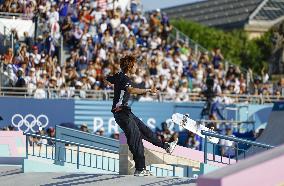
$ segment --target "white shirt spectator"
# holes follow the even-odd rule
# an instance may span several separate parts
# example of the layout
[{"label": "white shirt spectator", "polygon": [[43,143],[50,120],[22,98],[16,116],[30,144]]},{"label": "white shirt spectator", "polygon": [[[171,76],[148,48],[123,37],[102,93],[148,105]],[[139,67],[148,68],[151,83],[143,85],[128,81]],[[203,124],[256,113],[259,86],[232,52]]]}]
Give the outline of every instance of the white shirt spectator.
[{"label": "white shirt spectator", "polygon": [[58,22],[59,20],[59,13],[56,11],[52,11],[54,12],[50,11],[48,14],[49,23],[52,24],[55,22]]},{"label": "white shirt spectator", "polygon": [[81,39],[81,38],[83,34],[82,30],[78,27],[76,27],[74,33],[73,31],[73,35],[77,40]]},{"label": "white shirt spectator", "polygon": [[176,96],[176,90],[172,87],[168,86],[167,88],[167,92],[166,90],[167,94],[166,98],[169,100],[174,100]]},{"label": "white shirt spectator", "polygon": [[114,18],[110,20],[110,23],[113,29],[117,29],[120,25],[121,23],[121,19],[120,21],[119,17],[115,18]]},{"label": "white shirt spectator", "polygon": [[196,80],[199,85],[202,81],[204,76],[204,69],[197,69],[196,72]]},{"label": "white shirt spectator", "polygon": [[34,98],[37,99],[46,99],[47,97],[47,95],[44,89],[42,88],[37,88],[34,94]]},{"label": "white shirt spectator", "polygon": [[106,56],[107,58],[106,54],[106,50],[103,48],[102,47],[99,51],[99,55],[98,55],[101,59],[106,60]]},{"label": "white shirt spectator", "polygon": [[102,22],[100,26],[102,33],[104,33],[107,28],[107,24],[108,23],[104,22],[103,23]]},{"label": "white shirt spectator", "polygon": [[30,53],[30,56],[32,56],[34,60],[35,64],[39,64],[41,57],[41,55],[39,54]]}]

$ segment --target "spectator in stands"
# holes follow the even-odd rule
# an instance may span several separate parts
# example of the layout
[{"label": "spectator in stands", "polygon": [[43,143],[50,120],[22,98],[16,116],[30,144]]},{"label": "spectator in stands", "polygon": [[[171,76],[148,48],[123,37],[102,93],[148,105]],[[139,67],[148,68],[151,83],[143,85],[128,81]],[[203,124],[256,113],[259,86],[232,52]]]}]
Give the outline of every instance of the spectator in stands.
[{"label": "spectator in stands", "polygon": [[8,53],[4,54],[4,63],[5,65],[12,64],[13,57],[14,57],[12,48],[8,48],[7,52]]},{"label": "spectator in stands", "polygon": [[164,123],[161,123],[161,130],[157,130],[156,132],[163,142],[169,142],[171,137],[172,137],[173,132],[169,130],[168,125],[166,122],[162,122]]},{"label": "spectator in stands", "polygon": [[86,123],[84,123],[80,126],[80,130],[84,132],[90,133],[90,132]]},{"label": "spectator in stands", "polygon": [[277,92],[280,92],[281,95],[284,96],[284,78],[281,78],[277,84],[275,88],[276,93]]},{"label": "spectator in stands", "polygon": [[119,140],[119,132],[114,132],[111,136],[111,138],[118,140]]},{"label": "spectator in stands", "polygon": [[[38,138],[37,143],[38,146],[40,146],[40,151],[41,153],[41,149],[42,145],[47,145],[48,144],[47,139],[42,138]],[[42,136],[45,136],[46,134],[45,130],[43,130],[45,129],[40,127],[38,134]]]},{"label": "spectator in stands", "polygon": [[25,71],[21,68],[20,67],[17,71],[17,78],[18,78],[15,84],[15,87],[20,88],[18,91],[21,92],[26,90],[21,89],[26,87],[26,83],[24,77],[23,78],[24,72]]},{"label": "spectator in stands", "polygon": [[37,84],[37,88],[34,93],[34,98],[39,99],[43,99],[47,98],[47,94],[44,88],[44,86],[43,81],[38,81]]},{"label": "spectator in stands", "polygon": [[[49,127],[46,132],[49,137],[55,138],[55,129],[53,127]],[[50,145],[54,145],[55,143],[56,142],[50,139],[48,139],[48,143],[46,144]]]},{"label": "spectator in stands", "polygon": [[31,52],[32,47],[33,45],[33,41],[32,37],[30,37],[28,32],[24,32],[24,40],[25,46],[27,46],[29,52]]},{"label": "spectator in stands", "polygon": [[189,148],[196,149],[194,150],[199,150],[200,144],[200,143],[197,137],[194,133],[190,132],[187,133],[189,133],[188,137],[186,141],[186,145],[185,146]]},{"label": "spectator in stands", "polygon": [[103,127],[99,129],[98,129],[95,134],[100,136],[104,136],[104,133],[105,131]]},{"label": "spectator in stands", "polygon": [[213,52],[213,56],[212,63],[214,67],[214,69],[218,69],[220,64],[224,59],[223,55],[221,53],[221,49],[219,48],[215,48]]},{"label": "spectator in stands", "polygon": [[[62,96],[69,97],[74,97],[73,91],[77,81],[76,90],[84,89],[85,95],[90,90],[107,90],[112,89],[101,81],[107,74],[117,71],[119,66],[117,62],[119,58],[135,49],[138,57],[142,59],[138,66],[143,70],[134,78],[149,87],[152,85],[159,86],[161,92],[166,92],[167,100],[188,101],[196,98],[188,96],[189,92],[202,92],[207,77],[216,77],[216,82],[220,85],[222,92],[227,91],[233,94],[244,94],[248,92],[247,81],[237,68],[231,67],[226,71],[223,64],[224,58],[220,48],[216,47],[210,56],[208,52],[194,52],[185,41],[176,41],[170,42],[168,38],[172,28],[169,17],[159,10],[151,12],[148,20],[138,7],[140,3],[135,0],[131,1],[130,10],[122,10],[119,2],[110,3],[106,7],[96,6],[96,2],[80,1],[59,1],[56,5],[55,1],[46,0],[34,2],[7,0],[0,6],[0,11],[21,13],[38,16],[38,37],[33,40],[28,30],[19,35],[17,30],[13,30],[15,37],[14,51],[8,49],[4,54],[5,86],[15,86],[14,77],[20,67],[24,70],[23,77],[29,77],[32,68],[35,69],[36,82],[31,82],[36,86],[38,81],[43,81],[44,88],[54,88],[53,79],[57,78],[57,87],[62,87]],[[253,94],[258,95],[263,93],[270,95],[262,86],[268,79],[265,71],[259,83],[253,83]],[[59,50],[59,38],[62,33],[65,48],[63,53],[71,54],[67,61],[60,61]],[[283,93],[280,84],[275,87],[271,94]],[[179,81],[184,77],[188,78],[187,83]],[[8,64],[12,64],[12,70],[7,68]],[[21,46],[20,41],[26,44]],[[31,86],[29,81],[26,86]],[[24,34],[22,38],[17,37]]]},{"label": "spectator in stands", "polygon": [[18,79],[16,75],[14,74],[13,69],[11,64],[9,64],[8,66],[7,64],[6,70],[3,74],[2,79],[3,77],[3,82],[2,86],[7,87],[13,87],[17,81],[17,79]]},{"label": "spectator in stands", "polygon": [[206,127],[208,128],[216,131],[217,129],[217,122],[216,124],[217,118],[212,114],[210,114],[208,119],[212,122],[206,123]]},{"label": "spectator in stands", "polygon": [[[233,141],[228,140],[220,139],[219,144],[222,145],[221,148],[221,155],[227,157],[231,157],[235,156],[235,145]],[[229,136],[235,137],[234,136],[234,134],[233,136],[231,126],[226,126],[226,134],[224,135]]]}]

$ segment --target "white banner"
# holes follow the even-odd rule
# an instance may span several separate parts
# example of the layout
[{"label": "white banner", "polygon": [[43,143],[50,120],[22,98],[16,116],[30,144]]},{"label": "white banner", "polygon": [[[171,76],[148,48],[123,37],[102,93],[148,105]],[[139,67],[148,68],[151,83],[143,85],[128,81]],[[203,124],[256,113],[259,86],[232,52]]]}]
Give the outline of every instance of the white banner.
[{"label": "white banner", "polygon": [[[22,38],[24,32],[28,32],[30,37],[34,35],[34,29],[35,25],[32,21],[32,20],[13,19],[1,18],[0,19],[0,33],[3,34],[4,34],[4,27],[6,27],[10,32],[12,29],[16,29],[18,34],[19,38]],[[7,29],[6,31],[6,35],[8,33]]]}]

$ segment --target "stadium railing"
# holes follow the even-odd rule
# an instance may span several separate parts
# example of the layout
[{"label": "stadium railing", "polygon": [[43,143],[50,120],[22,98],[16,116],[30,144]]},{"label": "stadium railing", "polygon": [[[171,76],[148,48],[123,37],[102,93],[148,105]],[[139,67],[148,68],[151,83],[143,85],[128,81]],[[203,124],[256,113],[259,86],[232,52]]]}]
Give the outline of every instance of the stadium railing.
[{"label": "stadium railing", "polygon": [[[228,136],[209,131],[201,131],[202,135],[205,135],[204,146],[204,163],[206,163],[210,161],[216,162],[224,164],[231,164],[231,159],[234,159],[237,163],[239,159],[245,159],[246,157],[246,153],[248,148],[252,146],[262,148],[269,150],[269,149],[274,148],[274,146],[266,144],[248,140],[234,137],[232,136]],[[229,160],[229,162],[224,162],[222,158],[223,157],[224,157],[221,153],[221,157],[220,161],[216,160],[215,158],[218,151],[218,148],[226,148],[230,151],[226,156]],[[216,138],[230,141],[234,143],[234,145],[232,146],[227,146],[219,144],[215,144],[209,141],[208,138],[212,138],[212,137]],[[212,159],[209,159],[207,155],[208,155],[208,144],[212,144],[213,146],[212,152],[213,154]],[[241,144],[244,146],[242,147],[240,149]],[[245,146],[246,146],[246,148],[242,148]]]},{"label": "stadium railing", "polygon": [[[94,168],[104,170],[115,174],[119,173],[119,159],[110,154],[118,154],[118,151],[104,148],[97,147],[96,145],[88,145],[67,140],[40,135],[31,133],[23,133],[26,137],[26,160],[30,156],[49,160],[53,160],[56,162],[58,162],[76,165],[76,168],[85,167]],[[156,176],[165,176],[192,177],[196,174],[200,174],[199,171],[193,170],[193,168],[188,166],[176,165],[168,164],[170,165],[163,165],[162,167],[158,164],[154,164],[146,167]],[[54,143],[52,145],[39,142],[30,141],[29,138],[33,138],[50,140]],[[57,143],[69,144],[62,146],[55,145]],[[64,156],[63,159],[60,155],[60,152],[64,152]],[[101,154],[98,153],[101,152]]]},{"label": "stadium railing", "polygon": [[[41,135],[30,133],[24,133],[26,136],[26,159],[29,156],[33,156],[53,160],[57,162],[63,162],[72,164],[76,164],[78,170],[80,166],[90,167],[118,173],[118,167],[114,166],[120,161],[116,158],[108,156],[102,154],[102,155],[95,154],[85,149],[97,150],[110,153],[115,154],[119,153],[117,151],[113,151],[108,149],[101,148],[91,145],[87,145],[70,141]],[[30,145],[29,137],[49,140],[53,142],[53,145],[45,144],[43,143],[31,142],[32,152],[29,152],[29,143]],[[61,147],[55,146],[56,142],[67,144],[68,146]],[[63,159],[59,157],[60,150],[65,152],[65,158]],[[40,144],[40,148],[38,152],[36,152],[36,148]],[[56,148],[59,152],[56,154]],[[73,157],[74,151],[75,153],[75,157]],[[42,154],[41,151],[42,149],[44,149]],[[85,159],[89,156],[88,160]],[[84,151],[79,149],[84,149]],[[69,157],[66,156],[69,155]]]},{"label": "stadium railing", "polygon": [[[109,100],[113,99],[114,95],[113,90],[94,90],[72,89],[67,89],[68,95],[61,96],[60,93],[61,89],[54,89],[48,88],[44,89],[45,95],[43,98],[50,99],[79,99],[102,100]],[[272,103],[277,101],[284,100],[284,96],[264,95],[259,95],[237,94],[224,94],[223,96],[227,98],[231,99],[232,103],[246,103],[257,104]],[[154,100],[152,101],[167,102],[177,101],[182,102],[197,102],[206,101],[206,98],[202,96],[198,93],[178,93],[171,95],[166,92],[159,92],[155,95],[150,96]],[[0,97],[8,97],[31,98],[35,98],[35,93],[36,89],[23,88],[9,87],[1,87],[0,92]],[[182,97],[186,95],[189,99],[187,100],[177,99]],[[133,99],[139,100],[139,96]]]}]

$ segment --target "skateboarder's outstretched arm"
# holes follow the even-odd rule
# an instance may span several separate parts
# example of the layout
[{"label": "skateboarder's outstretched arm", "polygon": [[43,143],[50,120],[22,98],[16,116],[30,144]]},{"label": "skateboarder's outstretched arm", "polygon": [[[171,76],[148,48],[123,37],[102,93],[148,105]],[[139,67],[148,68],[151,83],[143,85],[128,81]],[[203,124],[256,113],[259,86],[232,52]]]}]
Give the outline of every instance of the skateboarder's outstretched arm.
[{"label": "skateboarder's outstretched arm", "polygon": [[127,90],[130,94],[138,94],[138,95],[147,93],[148,92],[153,93],[157,93],[157,89],[154,87],[150,89],[143,89],[131,87],[128,87]]}]

